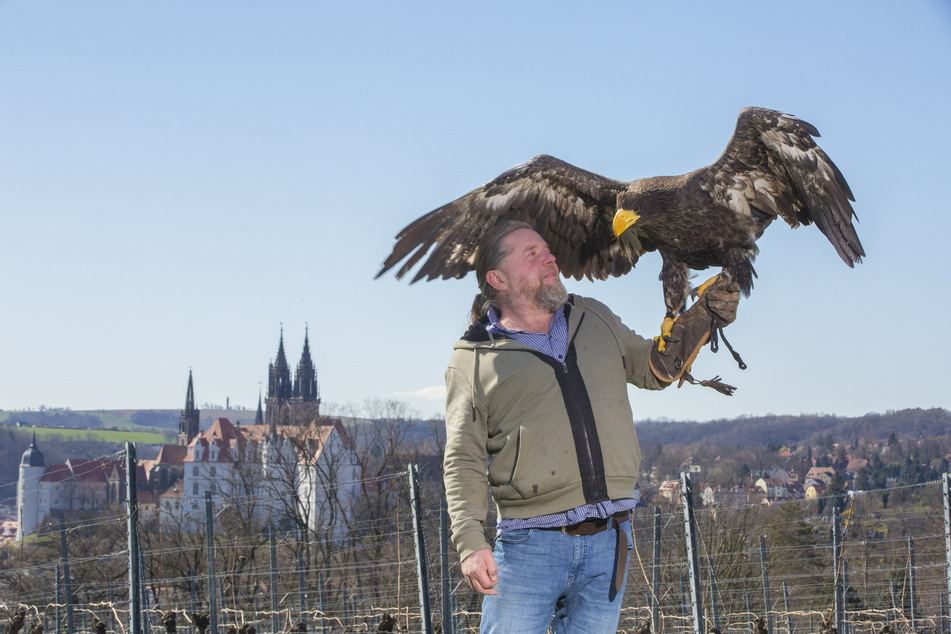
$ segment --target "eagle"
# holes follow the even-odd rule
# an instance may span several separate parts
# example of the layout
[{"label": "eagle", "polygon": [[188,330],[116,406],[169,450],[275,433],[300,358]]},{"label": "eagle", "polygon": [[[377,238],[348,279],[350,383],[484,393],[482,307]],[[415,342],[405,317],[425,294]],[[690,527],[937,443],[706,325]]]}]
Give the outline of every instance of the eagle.
[{"label": "eagle", "polygon": [[679,176],[657,176],[626,182],[605,177],[542,154],[505,172],[479,188],[418,218],[399,232],[393,249],[382,265],[377,278],[403,262],[394,274],[400,280],[432,250],[411,281],[461,278],[474,268],[479,245],[495,224],[507,220],[525,220],[547,241],[563,275],[576,279],[600,280],[629,273],[646,252],[658,251],[662,260],[660,275],[666,311],[660,338],[667,334],[691,295],[690,271],[718,267],[738,283],[745,297],[750,295],[756,273],[752,264],[758,252],[756,242],[777,217],[792,227],[815,224],[850,268],[866,255],[851,221],[857,218],[850,202],[856,201],[842,173],[813,139],[821,135],[814,126],[792,115],[764,108],[748,107],[740,111],[734,132],[724,152],[713,164]]}]

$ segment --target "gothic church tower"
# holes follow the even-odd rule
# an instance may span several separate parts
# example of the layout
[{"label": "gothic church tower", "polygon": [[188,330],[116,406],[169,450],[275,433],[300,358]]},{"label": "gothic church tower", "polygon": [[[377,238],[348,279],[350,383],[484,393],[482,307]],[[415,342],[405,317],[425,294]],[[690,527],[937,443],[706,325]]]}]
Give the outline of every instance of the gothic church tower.
[{"label": "gothic church tower", "polygon": [[187,389],[185,409],[181,413],[179,436],[179,445],[188,446],[199,432],[199,428],[200,412],[195,406],[192,372],[190,369]]},{"label": "gothic church tower", "polygon": [[309,348],[309,334],[306,328],[303,350],[293,381],[291,379],[290,369],[285,354],[282,327],[276,361],[269,364],[269,375],[265,421],[273,434],[278,426],[288,425],[295,426],[309,426],[319,418],[320,399],[315,366]]}]

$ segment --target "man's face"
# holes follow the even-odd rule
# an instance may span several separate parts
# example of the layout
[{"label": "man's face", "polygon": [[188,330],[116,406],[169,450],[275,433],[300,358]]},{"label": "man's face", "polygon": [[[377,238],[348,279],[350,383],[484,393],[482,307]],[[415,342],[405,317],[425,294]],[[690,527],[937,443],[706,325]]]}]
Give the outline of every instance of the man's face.
[{"label": "man's face", "polygon": [[564,302],[566,292],[560,278],[557,263],[544,239],[535,231],[528,229],[520,229],[506,236],[505,241],[508,252],[500,267],[501,276],[506,287],[503,293],[535,300],[543,307],[553,310]]}]

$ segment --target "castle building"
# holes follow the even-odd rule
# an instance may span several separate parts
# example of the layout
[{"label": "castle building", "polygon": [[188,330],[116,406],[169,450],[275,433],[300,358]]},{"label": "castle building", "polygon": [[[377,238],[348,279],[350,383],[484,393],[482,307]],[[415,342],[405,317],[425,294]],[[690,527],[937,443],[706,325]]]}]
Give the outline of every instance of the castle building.
[{"label": "castle building", "polygon": [[[17,511],[18,515],[16,539],[20,540],[36,532],[41,523],[53,511],[96,511],[125,501],[126,466],[122,460],[101,458],[93,459],[68,459],[64,462],[46,466],[44,456],[37,447],[35,433],[31,445],[24,453],[21,459],[17,492]],[[140,465],[136,474],[142,479],[145,475]]]},{"label": "castle building", "polygon": [[272,430],[279,426],[293,426],[302,427],[314,424],[319,418],[320,398],[315,367],[309,349],[309,336],[306,329],[303,349],[293,381],[285,353],[282,327],[276,361],[269,364],[269,375],[266,405],[265,424]]}]

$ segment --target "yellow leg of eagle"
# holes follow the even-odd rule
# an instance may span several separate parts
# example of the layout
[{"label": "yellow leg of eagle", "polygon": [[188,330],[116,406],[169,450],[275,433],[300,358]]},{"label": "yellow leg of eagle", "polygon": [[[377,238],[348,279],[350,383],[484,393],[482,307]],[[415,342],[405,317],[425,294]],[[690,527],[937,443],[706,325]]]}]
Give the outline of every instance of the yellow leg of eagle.
[{"label": "yellow leg of eagle", "polygon": [[712,277],[698,287],[696,291],[696,295],[698,298],[712,285],[719,279],[720,279],[721,275],[719,274]]},{"label": "yellow leg of eagle", "polygon": [[661,326],[661,334],[657,337],[654,338],[657,343],[657,349],[662,352],[665,351],[666,345],[666,338],[671,334],[672,328],[677,318],[678,317],[665,317]]}]

